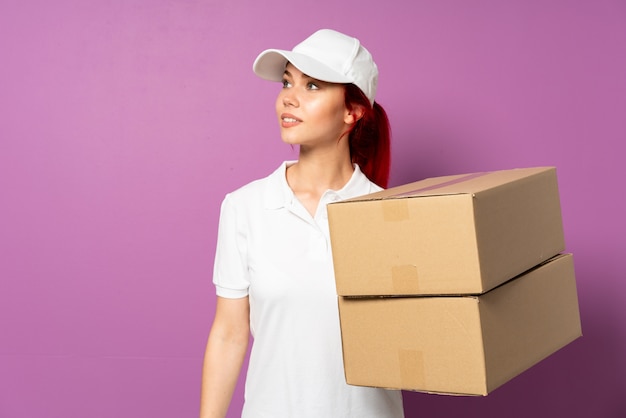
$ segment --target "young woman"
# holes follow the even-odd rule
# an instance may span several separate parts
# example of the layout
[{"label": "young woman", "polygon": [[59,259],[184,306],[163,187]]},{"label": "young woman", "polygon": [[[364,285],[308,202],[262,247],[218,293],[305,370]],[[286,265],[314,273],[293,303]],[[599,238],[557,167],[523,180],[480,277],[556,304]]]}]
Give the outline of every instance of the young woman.
[{"label": "young woman", "polygon": [[283,163],[272,175],[251,183],[227,195],[222,203],[213,280],[217,294],[216,312],[206,348],[201,399],[201,418],[225,417],[248,346],[250,332],[254,338],[248,369],[242,418],[403,418],[401,392],[347,385],[344,376],[339,320],[326,208],[328,203],[374,192],[386,187],[389,171],[389,124],[384,110],[375,101],[378,71],[369,52],[356,39],[332,30],[317,31],[292,50],[266,50],[259,55],[253,66],[255,73],[262,78],[283,83],[276,102],[276,113],[283,141],[299,147],[299,160]]}]

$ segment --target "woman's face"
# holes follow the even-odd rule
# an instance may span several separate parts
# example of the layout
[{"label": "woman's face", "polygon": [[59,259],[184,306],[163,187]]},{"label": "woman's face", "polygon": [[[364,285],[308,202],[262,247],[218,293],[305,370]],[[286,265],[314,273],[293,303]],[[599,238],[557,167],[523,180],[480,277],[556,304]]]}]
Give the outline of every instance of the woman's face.
[{"label": "woman's face", "polygon": [[276,112],[278,119],[282,138],[284,142],[303,146],[316,146],[324,144],[332,144],[336,145],[339,139],[348,129],[353,120],[352,116],[345,106],[345,93],[344,86],[340,84],[323,82],[310,77],[300,71],[292,65],[288,63],[283,78],[283,86],[276,100]]}]

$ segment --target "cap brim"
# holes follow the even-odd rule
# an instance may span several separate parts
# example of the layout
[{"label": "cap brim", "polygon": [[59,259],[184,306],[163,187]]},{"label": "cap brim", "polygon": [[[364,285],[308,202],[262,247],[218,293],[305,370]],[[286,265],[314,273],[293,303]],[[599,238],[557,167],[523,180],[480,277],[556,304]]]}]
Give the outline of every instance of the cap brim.
[{"label": "cap brim", "polygon": [[326,82],[337,83],[352,83],[351,79],[333,70],[327,66],[308,56],[291,51],[273,49],[269,49],[262,52],[256,59],[253,65],[253,71],[261,78],[272,81],[281,81],[283,77],[286,66],[288,62],[295,66],[299,70],[310,77]]}]

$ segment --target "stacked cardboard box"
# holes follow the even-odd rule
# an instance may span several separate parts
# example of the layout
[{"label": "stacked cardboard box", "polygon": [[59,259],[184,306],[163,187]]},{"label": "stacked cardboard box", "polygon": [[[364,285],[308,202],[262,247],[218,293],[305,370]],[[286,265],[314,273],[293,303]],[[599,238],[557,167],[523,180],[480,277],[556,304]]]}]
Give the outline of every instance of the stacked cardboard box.
[{"label": "stacked cardboard box", "polygon": [[485,395],[581,335],[581,331],[572,254],[562,254],[564,243],[556,170],[551,166],[432,178],[330,205],[328,211],[339,305],[346,377],[348,384],[451,394]]}]

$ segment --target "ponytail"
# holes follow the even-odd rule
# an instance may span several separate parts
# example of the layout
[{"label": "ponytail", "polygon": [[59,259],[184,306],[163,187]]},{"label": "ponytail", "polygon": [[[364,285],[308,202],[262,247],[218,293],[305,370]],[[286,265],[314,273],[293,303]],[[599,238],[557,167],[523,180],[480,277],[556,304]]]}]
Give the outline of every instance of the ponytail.
[{"label": "ponytail", "polygon": [[390,148],[391,130],[389,121],[385,111],[376,101],[372,107],[370,101],[358,87],[352,84],[347,84],[345,90],[345,101],[347,109],[351,109],[360,104],[365,113],[353,126],[349,133],[349,146],[352,163],[358,164],[362,172],[373,182],[381,187],[386,188],[388,184],[391,158]]}]

